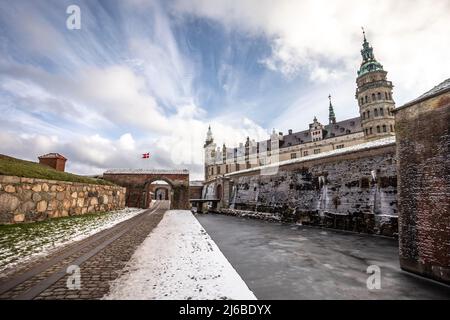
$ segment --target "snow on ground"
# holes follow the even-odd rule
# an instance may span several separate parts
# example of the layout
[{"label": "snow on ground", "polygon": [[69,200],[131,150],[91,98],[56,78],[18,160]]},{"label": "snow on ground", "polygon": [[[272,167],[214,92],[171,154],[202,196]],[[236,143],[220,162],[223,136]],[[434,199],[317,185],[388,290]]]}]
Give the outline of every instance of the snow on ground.
[{"label": "snow on ground", "polygon": [[0,269],[1,277],[6,275],[4,271],[13,267],[49,254],[67,244],[84,239],[96,233],[109,228],[142,212],[142,209],[134,208],[124,208],[126,209],[99,214],[84,215],[53,219],[42,222],[10,225],[5,225],[0,227]]},{"label": "snow on ground", "polygon": [[182,210],[172,210],[166,212],[162,220],[136,251],[126,267],[122,276],[112,282],[110,293],[103,299],[257,299],[217,246],[190,211]]}]

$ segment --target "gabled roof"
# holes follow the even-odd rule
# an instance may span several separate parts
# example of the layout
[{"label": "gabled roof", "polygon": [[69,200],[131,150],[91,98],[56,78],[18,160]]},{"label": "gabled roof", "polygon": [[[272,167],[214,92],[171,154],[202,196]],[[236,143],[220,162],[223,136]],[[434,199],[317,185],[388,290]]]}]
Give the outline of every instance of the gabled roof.
[{"label": "gabled roof", "polygon": [[38,157],[38,159],[59,159],[68,160],[65,157],[58,153],[49,153]]}]

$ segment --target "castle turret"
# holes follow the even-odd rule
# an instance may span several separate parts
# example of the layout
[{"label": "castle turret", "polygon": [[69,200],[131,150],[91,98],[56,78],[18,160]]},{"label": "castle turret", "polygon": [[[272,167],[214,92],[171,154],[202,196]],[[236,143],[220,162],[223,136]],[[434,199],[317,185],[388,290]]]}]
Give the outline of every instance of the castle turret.
[{"label": "castle turret", "polygon": [[207,181],[210,176],[214,174],[213,173],[216,154],[215,149],[216,149],[216,145],[214,141],[210,125],[208,128],[207,135],[204,146],[204,150],[205,160],[204,159],[205,167],[205,181]]},{"label": "castle turret", "polygon": [[334,124],[336,123],[336,119],[335,115],[334,110],[331,99],[331,94],[328,96],[329,100],[329,124]]},{"label": "castle turret", "polygon": [[360,113],[362,129],[366,138],[371,139],[389,135],[394,135],[394,116],[392,111],[395,107],[395,103],[392,98],[392,91],[393,87],[392,82],[388,81],[386,76],[387,74],[383,67],[375,58],[372,48],[366,38],[365,33],[363,29],[363,49],[361,50],[362,60],[356,81],[357,85],[356,94],[356,98],[358,101]]}]

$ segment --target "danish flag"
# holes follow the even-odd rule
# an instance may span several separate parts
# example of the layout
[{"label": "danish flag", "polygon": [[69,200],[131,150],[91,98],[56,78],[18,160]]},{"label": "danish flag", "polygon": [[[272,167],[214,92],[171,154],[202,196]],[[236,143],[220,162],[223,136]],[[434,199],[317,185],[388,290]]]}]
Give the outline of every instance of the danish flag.
[{"label": "danish flag", "polygon": [[150,153],[144,153],[143,155],[142,153],[142,158],[145,159],[151,158],[150,157]]}]

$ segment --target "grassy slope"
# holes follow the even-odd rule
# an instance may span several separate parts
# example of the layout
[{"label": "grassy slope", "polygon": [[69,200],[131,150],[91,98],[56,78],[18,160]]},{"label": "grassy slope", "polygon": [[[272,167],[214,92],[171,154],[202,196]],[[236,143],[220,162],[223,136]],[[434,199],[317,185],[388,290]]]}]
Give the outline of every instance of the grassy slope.
[{"label": "grassy slope", "polygon": [[31,178],[35,178],[53,180],[75,182],[106,185],[114,185],[110,182],[105,180],[80,176],[64,172],[57,171],[51,168],[34,162],[26,161],[6,156],[0,154],[0,175],[7,175]]}]

